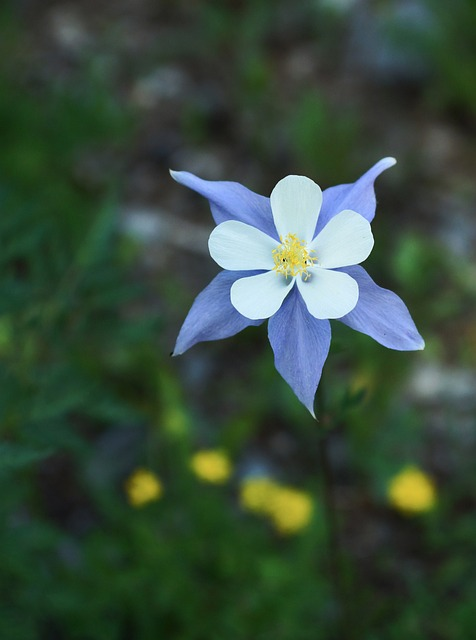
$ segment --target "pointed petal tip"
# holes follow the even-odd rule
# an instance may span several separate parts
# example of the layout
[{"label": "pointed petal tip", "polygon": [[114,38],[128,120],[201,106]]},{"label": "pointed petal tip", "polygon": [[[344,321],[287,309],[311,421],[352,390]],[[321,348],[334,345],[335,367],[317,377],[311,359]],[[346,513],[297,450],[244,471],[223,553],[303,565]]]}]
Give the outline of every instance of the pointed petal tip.
[{"label": "pointed petal tip", "polygon": [[[315,398],[315,394],[312,399],[308,403],[307,401],[300,398],[299,399],[302,404],[316,422],[319,422],[314,408]],[[317,388],[316,391],[317,393]]]},{"label": "pointed petal tip", "polygon": [[381,160],[380,162],[383,163],[389,168],[395,165],[397,162],[396,158],[389,156],[391,157],[386,157]]},{"label": "pointed petal tip", "polygon": [[171,357],[175,358],[175,357],[183,355],[190,347],[185,344],[184,346],[183,341],[181,335],[179,334],[174,347],[170,354]]},{"label": "pointed petal tip", "polygon": [[182,185],[187,186],[190,188],[195,188],[188,184],[187,178],[197,178],[186,171],[169,169],[169,173],[173,180]]},{"label": "pointed petal tip", "polygon": [[424,350],[426,346],[425,341],[419,333],[415,330],[415,333],[412,346],[407,348],[406,350],[408,351],[412,350],[413,351],[422,351]]}]

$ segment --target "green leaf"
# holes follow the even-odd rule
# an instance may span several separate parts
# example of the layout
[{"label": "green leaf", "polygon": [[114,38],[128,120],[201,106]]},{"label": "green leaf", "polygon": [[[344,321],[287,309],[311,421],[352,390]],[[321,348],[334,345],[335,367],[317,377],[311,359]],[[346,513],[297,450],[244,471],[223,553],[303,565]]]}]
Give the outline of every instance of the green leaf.
[{"label": "green leaf", "polygon": [[15,443],[6,443],[0,443],[0,472],[10,472],[30,465],[51,455],[52,449],[46,448],[38,449]]}]

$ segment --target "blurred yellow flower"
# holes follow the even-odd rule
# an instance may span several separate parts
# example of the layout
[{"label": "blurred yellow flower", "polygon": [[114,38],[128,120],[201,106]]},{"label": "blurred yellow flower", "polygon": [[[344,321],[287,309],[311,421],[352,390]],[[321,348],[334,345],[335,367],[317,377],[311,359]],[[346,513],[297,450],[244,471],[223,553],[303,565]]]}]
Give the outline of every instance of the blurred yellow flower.
[{"label": "blurred yellow flower", "polygon": [[135,507],[139,507],[143,506],[149,502],[158,500],[161,496],[163,492],[163,487],[161,482],[157,476],[152,472],[144,469],[138,469],[125,481],[125,488],[128,500],[131,505]]},{"label": "blurred yellow flower", "polygon": [[277,483],[265,477],[252,477],[243,481],[240,488],[240,501],[243,507],[248,510],[256,513],[269,514],[275,494],[279,487]]},{"label": "blurred yellow flower", "polygon": [[226,453],[218,449],[212,450],[201,450],[193,455],[190,464],[193,471],[198,478],[206,482],[214,484],[223,484],[228,480],[232,472],[232,465],[230,460]]},{"label": "blurred yellow flower", "polygon": [[274,494],[269,514],[276,529],[283,535],[289,535],[297,532],[306,527],[309,523],[312,515],[313,505],[311,497],[306,493],[293,488],[283,487],[278,487]]},{"label": "blurred yellow flower", "polygon": [[240,491],[240,501],[243,507],[251,511],[268,516],[279,533],[286,535],[295,533],[307,526],[312,516],[313,504],[310,496],[306,493],[296,489],[283,486],[267,478],[259,477],[257,478],[249,478],[242,483]]},{"label": "blurred yellow flower", "polygon": [[414,466],[408,466],[391,479],[389,483],[387,493],[389,501],[395,508],[407,514],[415,514],[428,511],[432,509],[436,502],[436,489],[433,480],[425,473]]}]

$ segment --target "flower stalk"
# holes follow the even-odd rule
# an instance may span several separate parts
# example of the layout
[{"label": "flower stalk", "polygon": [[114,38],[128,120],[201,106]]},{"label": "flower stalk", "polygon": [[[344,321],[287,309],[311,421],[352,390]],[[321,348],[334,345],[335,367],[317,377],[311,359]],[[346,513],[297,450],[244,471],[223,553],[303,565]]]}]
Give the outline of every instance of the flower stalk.
[{"label": "flower stalk", "polygon": [[320,430],[318,434],[318,458],[321,475],[322,497],[325,515],[328,568],[331,583],[333,587],[334,595],[338,607],[340,624],[341,628],[339,637],[343,640],[357,640],[359,636],[357,632],[357,623],[352,600],[353,596],[348,584],[344,553],[341,537],[338,512],[335,495],[335,486],[329,450],[329,440],[332,429],[332,424],[329,416],[326,411],[326,406],[324,394],[324,387],[322,380],[317,392],[320,420]]}]

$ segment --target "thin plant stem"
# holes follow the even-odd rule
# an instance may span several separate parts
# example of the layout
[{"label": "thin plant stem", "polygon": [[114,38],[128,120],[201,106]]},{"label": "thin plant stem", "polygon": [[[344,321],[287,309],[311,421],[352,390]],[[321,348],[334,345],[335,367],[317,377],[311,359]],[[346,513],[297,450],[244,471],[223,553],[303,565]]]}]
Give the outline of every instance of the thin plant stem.
[{"label": "thin plant stem", "polygon": [[351,604],[352,595],[348,591],[345,575],[344,559],[339,527],[338,515],[336,505],[334,484],[331,461],[329,455],[329,436],[331,428],[326,411],[323,389],[320,385],[318,398],[321,420],[318,442],[318,453],[321,472],[323,501],[324,506],[327,534],[327,540],[329,571],[336,600],[340,609],[341,631],[339,638],[343,640],[354,640],[356,636],[356,631],[353,619]]}]

